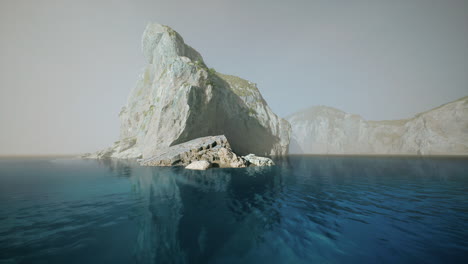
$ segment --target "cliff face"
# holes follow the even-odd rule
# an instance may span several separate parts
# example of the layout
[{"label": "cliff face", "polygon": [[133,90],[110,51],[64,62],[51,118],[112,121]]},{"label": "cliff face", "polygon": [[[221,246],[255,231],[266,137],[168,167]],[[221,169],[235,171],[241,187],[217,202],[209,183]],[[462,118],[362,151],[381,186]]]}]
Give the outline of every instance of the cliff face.
[{"label": "cliff face", "polygon": [[292,127],[290,153],[295,154],[303,153],[316,154],[409,154],[432,155],[468,155],[468,96],[417,115],[410,119],[386,121],[367,121],[357,115],[349,114],[333,108],[321,106],[315,107],[293,114],[287,118]]},{"label": "cliff face", "polygon": [[220,74],[206,66],[201,55],[197,51],[185,44],[183,39],[177,32],[166,26],[158,24],[149,24],[145,29],[142,40],[143,53],[148,63],[129,97],[126,105],[119,114],[121,121],[120,140],[111,147],[90,156],[100,158],[108,157],[121,158],[151,157],[160,149],[191,140],[199,137],[217,135],[225,135],[231,144],[233,151],[241,155],[252,153],[259,155],[285,155],[288,151],[290,128],[288,122],[280,118],[273,113],[261,95],[255,84],[234,76]]}]

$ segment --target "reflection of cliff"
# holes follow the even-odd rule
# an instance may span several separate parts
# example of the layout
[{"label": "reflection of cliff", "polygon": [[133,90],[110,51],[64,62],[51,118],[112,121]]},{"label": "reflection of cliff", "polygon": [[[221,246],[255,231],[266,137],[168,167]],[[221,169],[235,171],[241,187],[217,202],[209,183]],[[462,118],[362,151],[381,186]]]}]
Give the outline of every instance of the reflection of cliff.
[{"label": "reflection of cliff", "polygon": [[[135,248],[136,263],[175,263],[196,262],[200,258],[194,258],[193,249],[198,248],[200,252],[210,252],[214,245],[212,240],[213,236],[223,239],[223,230],[230,232],[228,227],[218,220],[226,220],[223,216],[219,217],[215,213],[220,207],[225,207],[226,190],[231,179],[231,174],[225,170],[215,169],[207,171],[191,171],[180,168],[160,168],[140,167],[135,169],[132,179],[136,193],[141,197],[140,220],[137,241]],[[190,243],[195,242],[195,247]]]},{"label": "reflection of cliff", "polygon": [[[281,187],[278,170],[271,169],[259,170],[249,168],[245,169],[212,169],[209,176],[204,173],[186,173],[178,178],[180,185],[181,198],[184,205],[184,214],[180,221],[179,237],[181,241],[181,245],[191,263],[206,263],[215,262],[222,255],[241,254],[251,249],[252,245],[262,240],[264,233],[280,220],[280,215],[272,204],[276,203],[278,191]],[[229,246],[228,252],[223,252]],[[179,181],[183,177],[186,181]]]},{"label": "reflection of cliff", "polygon": [[215,169],[204,171],[191,170],[187,170],[183,169],[177,175],[177,181],[182,184],[186,185],[190,185],[202,191],[207,192],[221,192],[226,190],[231,179],[231,174],[226,172],[221,169]]},{"label": "reflection of cliff", "polygon": [[164,167],[142,167],[120,160],[113,160],[104,164],[119,175],[127,171],[136,194],[140,199],[137,210],[138,218],[138,228],[135,246],[135,259],[137,263],[215,263],[226,256],[230,256],[235,259],[236,254],[244,254],[266,239],[265,234],[279,224],[281,219],[278,202],[283,184],[282,175],[284,166],[240,169],[214,169],[206,171],[192,171],[181,168]]},{"label": "reflection of cliff", "polygon": [[[405,210],[425,205],[428,192],[439,191],[429,189],[428,180],[448,178],[447,184],[451,184],[450,177],[464,177],[467,169],[462,166],[454,166],[453,158],[447,161],[422,158],[322,157],[292,156],[281,160],[275,160],[277,166],[261,168],[256,167],[241,169],[212,169],[208,171],[189,171],[182,168],[153,168],[110,163],[115,168],[130,166],[132,174],[130,178],[141,201],[137,205],[139,216],[139,224],[135,246],[136,263],[258,263],[260,258],[264,263],[307,263],[340,262],[343,249],[357,250],[355,245],[342,242],[349,229],[361,224],[378,224],[382,215],[393,221],[406,221],[406,215],[400,219],[397,214],[401,208],[395,205],[395,198],[398,203],[407,201],[411,206],[402,206]],[[330,252],[327,256],[323,258],[323,252]]]},{"label": "reflection of cliff", "polygon": [[153,170],[150,168],[141,168],[137,176],[132,178],[136,192],[141,196],[141,217],[136,246],[136,257],[137,263],[184,263],[184,255],[180,247],[177,237],[179,223],[181,216],[182,206],[179,189],[175,181],[176,176],[172,168],[160,168]]},{"label": "reflection of cliff", "polygon": [[100,160],[95,160],[99,163],[98,164],[106,166],[109,170],[110,172],[115,173],[116,173],[117,176],[122,177],[130,177],[132,174],[133,167],[138,166],[138,163],[134,160],[127,160],[107,159],[98,159]]}]

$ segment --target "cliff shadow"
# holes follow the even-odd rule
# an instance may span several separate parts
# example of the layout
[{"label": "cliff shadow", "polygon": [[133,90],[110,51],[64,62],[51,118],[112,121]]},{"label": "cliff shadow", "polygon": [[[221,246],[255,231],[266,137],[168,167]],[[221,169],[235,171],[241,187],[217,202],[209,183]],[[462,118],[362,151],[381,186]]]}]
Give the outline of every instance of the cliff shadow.
[{"label": "cliff shadow", "polygon": [[[240,155],[246,155],[250,153],[265,156],[270,156],[272,151],[279,145],[280,138],[271,134],[271,131],[260,123],[257,117],[254,109],[250,109],[243,99],[233,91],[229,83],[215,74],[210,74],[209,79],[212,85],[212,98],[207,102],[206,87],[191,87],[188,100],[190,106],[200,106],[200,109],[190,109],[190,113],[187,122],[186,128],[172,145],[182,143],[200,137],[218,135],[225,135],[229,142],[234,152]],[[266,105],[265,100],[261,97],[257,99],[260,100]]]}]

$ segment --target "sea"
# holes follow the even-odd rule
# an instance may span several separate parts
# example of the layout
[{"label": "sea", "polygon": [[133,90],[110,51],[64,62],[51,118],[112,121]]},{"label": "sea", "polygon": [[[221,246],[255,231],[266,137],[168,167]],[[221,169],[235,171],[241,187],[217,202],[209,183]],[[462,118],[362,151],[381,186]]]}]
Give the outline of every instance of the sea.
[{"label": "sea", "polygon": [[192,171],[179,167],[141,167],[135,161],[116,160],[87,160],[65,157],[0,158],[0,263],[242,263],[439,263],[468,263],[468,158],[438,157],[298,156],[275,159],[276,165],[271,167],[229,168],[215,168],[204,171]]}]

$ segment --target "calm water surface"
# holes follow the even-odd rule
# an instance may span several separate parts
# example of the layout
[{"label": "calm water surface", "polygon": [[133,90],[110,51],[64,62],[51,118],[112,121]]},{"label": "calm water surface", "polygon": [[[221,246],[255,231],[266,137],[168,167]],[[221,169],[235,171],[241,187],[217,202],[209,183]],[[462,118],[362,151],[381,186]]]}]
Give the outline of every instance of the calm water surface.
[{"label": "calm water surface", "polygon": [[206,171],[188,171],[181,168],[151,168],[124,161],[101,161],[57,158],[17,159],[0,159],[0,263],[448,263],[468,263],[468,159],[456,158],[386,158],[293,156],[287,159],[277,161],[277,166],[269,168],[213,169]]}]

